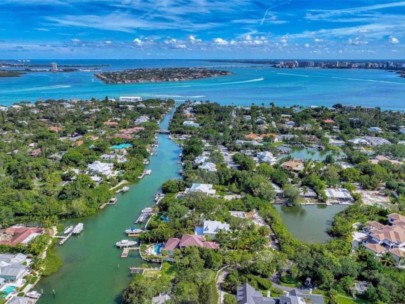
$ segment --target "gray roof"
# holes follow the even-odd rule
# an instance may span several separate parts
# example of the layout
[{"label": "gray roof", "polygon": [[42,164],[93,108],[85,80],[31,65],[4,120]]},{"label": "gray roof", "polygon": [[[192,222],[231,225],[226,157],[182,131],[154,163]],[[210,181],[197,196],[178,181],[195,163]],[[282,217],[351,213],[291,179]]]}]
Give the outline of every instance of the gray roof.
[{"label": "gray roof", "polygon": [[240,304],[276,304],[276,303],[275,299],[268,297],[264,297],[260,291],[256,291],[252,286],[247,283],[244,283],[243,285],[237,288],[237,303]]},{"label": "gray roof", "polygon": [[153,297],[152,300],[152,304],[163,304],[171,299],[172,298],[168,295],[158,295],[160,296]]},{"label": "gray roof", "polygon": [[264,297],[261,292],[257,290],[247,283],[245,283],[237,288],[237,303],[240,304],[300,304],[304,303],[319,304],[325,304],[324,300],[322,295],[310,294],[304,293],[297,289],[293,289],[289,294],[280,296],[279,298]]},{"label": "gray roof", "polygon": [[35,302],[35,300],[27,297],[16,297],[14,298],[10,301],[7,303],[12,304],[34,304]]}]

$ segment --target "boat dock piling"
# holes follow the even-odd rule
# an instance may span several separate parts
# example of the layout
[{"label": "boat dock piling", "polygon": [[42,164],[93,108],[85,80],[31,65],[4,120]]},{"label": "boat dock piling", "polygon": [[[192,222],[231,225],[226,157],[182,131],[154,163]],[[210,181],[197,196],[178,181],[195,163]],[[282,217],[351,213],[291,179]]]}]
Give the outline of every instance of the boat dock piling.
[{"label": "boat dock piling", "polygon": [[124,247],[121,255],[121,258],[127,258],[129,254],[130,251],[133,250],[139,250],[139,247],[125,247],[125,249]]},{"label": "boat dock piling", "polygon": [[60,245],[62,245],[72,236],[73,232],[70,232],[68,235],[64,236],[55,236],[55,238],[59,238],[60,239],[59,244]]}]

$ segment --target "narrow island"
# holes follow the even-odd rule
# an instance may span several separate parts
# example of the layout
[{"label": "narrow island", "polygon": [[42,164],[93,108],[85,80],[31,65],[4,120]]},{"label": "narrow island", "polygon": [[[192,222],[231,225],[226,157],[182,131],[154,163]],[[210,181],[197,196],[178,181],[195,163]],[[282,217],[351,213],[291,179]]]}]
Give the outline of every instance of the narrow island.
[{"label": "narrow island", "polygon": [[25,73],[18,71],[12,71],[4,70],[0,70],[0,78],[13,77],[19,77],[23,74],[25,74]]},{"label": "narrow island", "polygon": [[224,76],[231,75],[231,72],[223,70],[218,70],[202,68],[140,68],[138,69],[127,69],[122,71],[97,73],[95,76],[106,84],[121,84],[144,83],[171,82],[187,81],[192,80]]}]

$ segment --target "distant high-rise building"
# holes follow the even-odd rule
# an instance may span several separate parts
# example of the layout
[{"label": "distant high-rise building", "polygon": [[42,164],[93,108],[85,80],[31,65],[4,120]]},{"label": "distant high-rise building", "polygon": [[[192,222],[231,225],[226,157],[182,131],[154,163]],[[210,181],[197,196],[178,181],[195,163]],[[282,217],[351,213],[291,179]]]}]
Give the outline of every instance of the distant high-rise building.
[{"label": "distant high-rise building", "polygon": [[53,62],[52,64],[51,62],[51,71],[53,72],[57,72],[58,70],[58,68],[57,63]]}]

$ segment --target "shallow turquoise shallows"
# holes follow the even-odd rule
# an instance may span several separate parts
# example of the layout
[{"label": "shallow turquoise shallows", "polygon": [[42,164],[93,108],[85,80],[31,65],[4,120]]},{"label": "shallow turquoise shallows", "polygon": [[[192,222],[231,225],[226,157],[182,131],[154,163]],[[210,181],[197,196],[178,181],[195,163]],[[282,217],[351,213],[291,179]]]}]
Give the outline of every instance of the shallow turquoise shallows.
[{"label": "shallow turquoise shallows", "polygon": [[275,205],[276,209],[280,212],[283,221],[290,232],[299,240],[310,243],[321,243],[326,241],[330,238],[326,232],[329,227],[334,215],[344,210],[349,206],[345,205],[335,205],[327,206],[323,204],[318,205],[303,205],[294,207],[290,207],[279,205]]},{"label": "shallow turquoise shallows", "polygon": [[[38,304],[56,303],[61,304],[102,304],[121,303],[121,295],[124,288],[128,286],[131,278],[128,268],[133,265],[139,266],[143,263],[137,253],[132,252],[127,259],[120,259],[121,251],[113,245],[118,241],[126,238],[124,230],[134,226],[133,222],[138,216],[142,209],[153,204],[154,195],[159,189],[162,183],[168,179],[177,178],[179,169],[177,162],[180,148],[165,135],[159,135],[158,139],[159,145],[156,155],[152,156],[148,169],[152,169],[152,174],[146,177],[137,184],[132,186],[129,192],[118,196],[118,203],[113,206],[109,206],[98,214],[85,219],[80,219],[71,223],[84,222],[84,231],[79,237],[73,237],[61,247],[57,246],[57,253],[62,259],[63,265],[58,272],[42,280],[36,289],[45,292]],[[167,129],[170,115],[161,124],[161,129]]]}]

